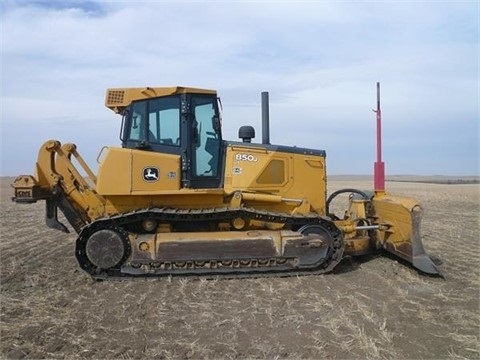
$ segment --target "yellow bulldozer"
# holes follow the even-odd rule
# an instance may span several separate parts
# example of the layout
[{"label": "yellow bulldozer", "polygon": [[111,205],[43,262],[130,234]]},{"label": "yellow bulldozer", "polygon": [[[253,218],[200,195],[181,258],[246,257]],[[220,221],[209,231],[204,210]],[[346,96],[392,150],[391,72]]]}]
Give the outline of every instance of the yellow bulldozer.
[{"label": "yellow bulldozer", "polygon": [[[121,147],[105,147],[100,151],[98,172],[95,176],[72,143],[62,144],[55,140],[46,141],[40,148],[34,175],[20,175],[14,182],[14,202],[21,203],[46,202],[46,226],[65,232],[70,230],[58,220],[58,208],[77,234],[75,254],[81,268],[96,279],[195,274],[200,275],[279,274],[317,274],[330,272],[344,257],[369,254],[382,248],[409,262],[423,273],[440,274],[437,264],[424,252],[420,234],[421,208],[415,199],[388,195],[385,191],[383,162],[377,160],[374,192],[346,189],[335,192],[327,198],[325,151],[294,146],[272,145],[269,138],[268,93],[262,93],[262,143],[254,143],[255,128],[243,125],[239,130],[239,141],[227,141],[222,138],[220,103],[216,91],[189,87],[108,88],[105,102],[106,106],[121,116]],[[329,210],[331,201],[341,193],[350,193],[349,204],[342,219]],[[379,87],[378,83],[377,121],[380,117]]]}]

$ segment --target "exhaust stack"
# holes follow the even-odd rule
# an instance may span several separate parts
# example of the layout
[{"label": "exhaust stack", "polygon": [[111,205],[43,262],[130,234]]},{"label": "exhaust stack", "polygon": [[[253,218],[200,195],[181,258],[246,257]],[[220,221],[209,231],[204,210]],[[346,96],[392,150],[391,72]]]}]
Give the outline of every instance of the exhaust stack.
[{"label": "exhaust stack", "polygon": [[262,111],[262,144],[270,144],[269,123],[269,93],[267,92],[263,92],[261,93],[261,97],[262,103],[261,101]]}]

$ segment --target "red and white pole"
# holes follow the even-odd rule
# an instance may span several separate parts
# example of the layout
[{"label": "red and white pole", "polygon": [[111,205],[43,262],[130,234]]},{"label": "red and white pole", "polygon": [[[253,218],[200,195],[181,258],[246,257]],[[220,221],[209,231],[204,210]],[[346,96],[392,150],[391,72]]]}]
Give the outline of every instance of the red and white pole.
[{"label": "red and white pole", "polygon": [[377,193],[385,193],[385,171],[384,162],[382,162],[382,144],[381,121],[380,96],[380,84],[381,83],[377,82],[377,110],[373,110],[376,112],[376,131],[377,141],[376,145],[377,155],[377,160],[374,164],[374,191]]}]

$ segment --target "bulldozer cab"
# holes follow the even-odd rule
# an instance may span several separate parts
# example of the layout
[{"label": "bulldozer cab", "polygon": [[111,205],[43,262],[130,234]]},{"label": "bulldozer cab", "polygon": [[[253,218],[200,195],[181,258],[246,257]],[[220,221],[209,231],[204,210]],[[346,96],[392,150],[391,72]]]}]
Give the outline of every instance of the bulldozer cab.
[{"label": "bulldozer cab", "polygon": [[181,159],[182,179],[182,188],[220,188],[223,177],[222,165],[223,153],[220,116],[216,94],[203,94],[183,93],[166,96],[143,99],[133,101],[124,108],[121,135],[122,147],[126,148],[180,155]]}]

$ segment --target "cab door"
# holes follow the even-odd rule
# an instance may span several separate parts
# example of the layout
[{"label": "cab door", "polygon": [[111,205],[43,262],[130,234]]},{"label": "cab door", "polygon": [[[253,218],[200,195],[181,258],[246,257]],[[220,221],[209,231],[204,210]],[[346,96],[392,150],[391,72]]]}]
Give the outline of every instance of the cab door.
[{"label": "cab door", "polygon": [[190,161],[188,173],[189,183],[189,187],[194,188],[219,188],[222,186],[223,158],[223,145],[221,135],[221,126],[217,102],[217,98],[213,96],[192,95],[190,98],[190,127],[189,136],[190,134],[188,153]]}]

